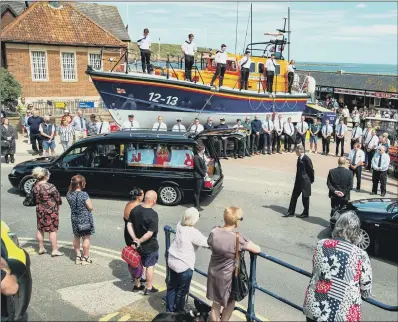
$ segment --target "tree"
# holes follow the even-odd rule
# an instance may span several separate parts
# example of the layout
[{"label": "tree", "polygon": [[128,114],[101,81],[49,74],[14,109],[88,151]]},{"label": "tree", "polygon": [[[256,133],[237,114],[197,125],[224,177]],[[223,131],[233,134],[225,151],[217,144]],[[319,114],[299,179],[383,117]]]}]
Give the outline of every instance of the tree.
[{"label": "tree", "polygon": [[12,103],[16,101],[21,95],[21,86],[17,80],[4,68],[0,68],[0,101],[1,105],[13,105]]}]

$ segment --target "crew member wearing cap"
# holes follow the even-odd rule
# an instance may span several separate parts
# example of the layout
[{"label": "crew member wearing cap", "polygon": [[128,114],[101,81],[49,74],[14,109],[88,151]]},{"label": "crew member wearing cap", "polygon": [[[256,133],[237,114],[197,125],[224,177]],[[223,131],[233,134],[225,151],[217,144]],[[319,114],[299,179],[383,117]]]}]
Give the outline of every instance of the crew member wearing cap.
[{"label": "crew member wearing cap", "polygon": [[248,80],[250,72],[251,61],[250,56],[251,54],[249,50],[245,51],[245,56],[239,61],[238,65],[241,71],[240,74],[240,82],[241,82],[240,86],[240,90],[244,89],[247,90],[248,90]]},{"label": "crew member wearing cap", "polygon": [[265,69],[267,80],[266,85],[267,83],[267,92],[272,93],[273,89],[273,81],[275,73],[276,66],[275,59],[275,54],[271,54],[271,58],[267,60],[267,61],[265,65]]},{"label": "crew member wearing cap", "polygon": [[140,127],[138,121],[135,120],[133,114],[129,114],[128,116],[128,120],[124,121],[122,125],[122,130],[138,130]]},{"label": "crew member wearing cap", "polygon": [[185,79],[189,81],[192,81],[192,75],[191,71],[194,64],[194,56],[197,51],[197,48],[195,43],[193,42],[194,36],[193,34],[189,34],[188,37],[188,41],[185,41],[181,48],[185,58]]},{"label": "crew member wearing cap", "polygon": [[[221,157],[221,154],[224,159],[228,159],[227,154],[227,138],[220,138],[222,139],[218,141],[219,145],[218,144],[219,151],[218,156]],[[225,121],[225,118],[220,118],[220,123],[217,127],[217,129],[228,129],[228,126]],[[222,152],[223,150],[223,154]]]},{"label": "crew member wearing cap", "polygon": [[190,133],[194,133],[197,134],[203,131],[204,129],[204,128],[200,123],[199,119],[197,118],[195,118],[194,122],[190,128],[189,131]]},{"label": "crew member wearing cap", "polygon": [[223,84],[223,80],[226,69],[227,55],[226,49],[227,45],[223,44],[221,46],[221,51],[218,51],[215,57],[216,69],[215,73],[211,81],[210,86],[214,86],[214,82],[217,78],[219,75],[219,86],[220,88]]},{"label": "crew member wearing cap", "polygon": [[153,124],[152,132],[153,131],[167,131],[167,125],[163,122],[163,118],[160,116],[158,116],[158,121]]},{"label": "crew member wearing cap", "polygon": [[182,120],[181,118],[177,118],[177,124],[174,125],[172,129],[172,131],[177,132],[186,132],[186,128],[185,127],[182,123],[181,124]]},{"label": "crew member wearing cap", "polygon": [[73,118],[72,117],[70,114],[70,111],[67,109],[64,110],[64,114],[61,118],[61,120],[60,124],[62,125],[65,120],[66,120],[69,125],[71,123]]}]

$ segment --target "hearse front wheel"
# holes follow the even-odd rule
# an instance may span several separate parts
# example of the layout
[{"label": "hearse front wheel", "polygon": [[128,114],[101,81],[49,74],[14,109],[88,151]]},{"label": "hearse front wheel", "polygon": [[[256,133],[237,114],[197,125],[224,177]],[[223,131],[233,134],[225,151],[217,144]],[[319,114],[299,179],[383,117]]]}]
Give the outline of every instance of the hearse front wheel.
[{"label": "hearse front wheel", "polygon": [[181,201],[182,195],[180,190],[178,187],[171,185],[165,185],[160,188],[158,192],[158,196],[160,200],[163,205],[172,206],[176,205]]},{"label": "hearse front wheel", "polygon": [[33,188],[33,187],[37,180],[35,179],[31,176],[27,176],[23,178],[20,185],[22,189],[25,194],[26,195],[30,194]]}]

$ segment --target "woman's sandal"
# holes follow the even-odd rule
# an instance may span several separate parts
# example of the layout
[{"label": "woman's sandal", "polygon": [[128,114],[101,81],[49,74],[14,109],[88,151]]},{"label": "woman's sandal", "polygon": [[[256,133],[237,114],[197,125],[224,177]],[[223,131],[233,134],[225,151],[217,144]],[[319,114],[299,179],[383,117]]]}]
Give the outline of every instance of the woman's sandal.
[{"label": "woman's sandal", "polygon": [[64,253],[58,251],[53,253],[52,252],[51,257],[65,256],[64,255]]},{"label": "woman's sandal", "polygon": [[47,250],[46,249],[42,249],[40,250],[39,250],[38,254],[40,255],[47,254]]},{"label": "woman's sandal", "polygon": [[81,265],[82,263],[82,257],[80,256],[76,256],[75,263],[77,265]]},{"label": "woman's sandal", "polygon": [[93,261],[88,257],[82,256],[82,265],[88,265],[93,263]]}]

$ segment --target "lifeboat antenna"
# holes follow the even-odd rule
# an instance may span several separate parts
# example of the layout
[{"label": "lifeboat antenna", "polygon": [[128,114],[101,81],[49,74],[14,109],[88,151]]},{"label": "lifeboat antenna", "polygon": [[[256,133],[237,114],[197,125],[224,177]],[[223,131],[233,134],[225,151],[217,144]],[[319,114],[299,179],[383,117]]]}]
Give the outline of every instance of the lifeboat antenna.
[{"label": "lifeboat antenna", "polygon": [[238,15],[239,2],[237,2],[236,17],[236,28],[235,43],[235,56],[237,52],[237,46],[238,30],[238,19],[239,13]]},{"label": "lifeboat antenna", "polygon": [[243,50],[242,52],[245,52],[246,44],[247,35],[248,31],[249,24],[251,15],[251,12],[249,12],[249,14],[248,18],[246,31],[244,43]]},{"label": "lifeboat antenna", "polygon": [[287,31],[288,35],[288,60],[290,63],[290,49],[291,39],[290,22],[290,5],[288,8],[288,33]]}]

